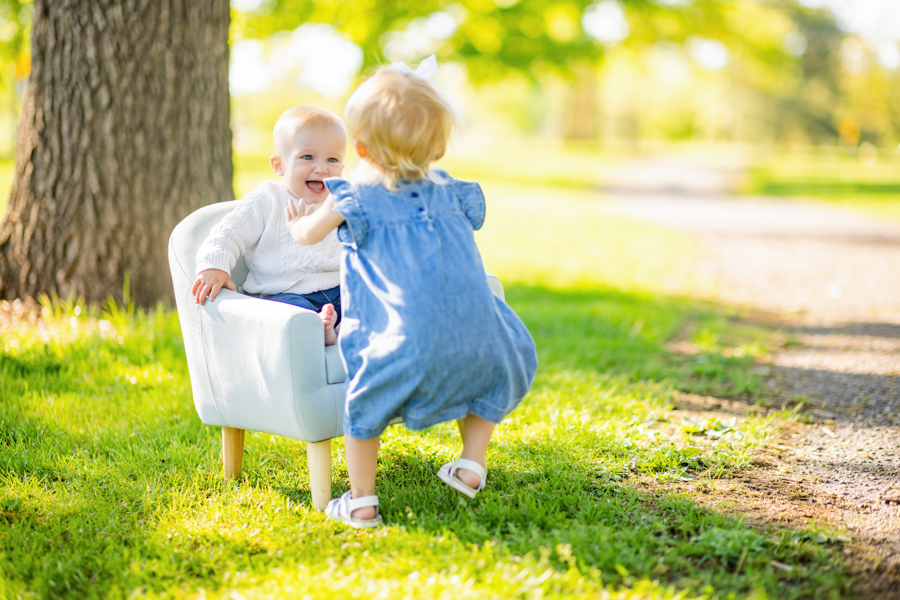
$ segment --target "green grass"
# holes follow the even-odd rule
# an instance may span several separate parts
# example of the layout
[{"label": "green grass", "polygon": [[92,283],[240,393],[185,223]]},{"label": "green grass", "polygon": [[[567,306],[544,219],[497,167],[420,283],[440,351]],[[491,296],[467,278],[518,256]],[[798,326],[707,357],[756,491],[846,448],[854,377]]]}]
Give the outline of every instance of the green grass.
[{"label": "green grass", "polygon": [[773,152],[760,158],[750,170],[745,193],[804,198],[822,201],[883,218],[900,221],[900,154],[886,152],[862,161],[856,156],[822,150],[818,152],[808,152],[789,154]]},{"label": "green grass", "polygon": [[[514,182],[523,186],[549,186],[564,191],[592,191],[605,182],[610,169],[627,162],[629,155],[624,152],[603,151],[559,144],[549,145],[531,140],[518,140],[512,144],[506,144],[502,147],[467,147],[460,149],[452,149],[439,165],[458,177],[481,182],[486,181]],[[268,180],[280,181],[280,177],[275,176],[269,164],[268,156],[259,152],[236,152],[234,156],[235,175],[234,184],[236,197],[241,197],[256,187],[261,181]],[[352,148],[347,152],[344,176],[349,176],[357,160]]]},{"label": "green grass", "polygon": [[[335,526],[311,508],[303,444],[266,434],[248,432],[243,477],[236,485],[222,480],[219,430],[202,425],[194,413],[177,316],[171,309],[89,308],[72,301],[45,302],[41,321],[10,324],[0,332],[0,598],[283,598],[776,598],[847,597],[849,576],[841,561],[841,538],[812,524],[801,531],[752,529],[739,520],[702,507],[688,495],[665,491],[669,482],[713,480],[746,467],[753,449],[767,442],[774,424],[763,418],[684,423],[669,411],[676,393],[687,392],[765,401],[753,364],[775,344],[772,332],[742,324],[733,309],[666,293],[673,278],[688,281],[685,264],[693,249],[690,239],[607,213],[602,199],[586,191],[484,181],[489,201],[488,223],[478,237],[487,269],[502,277],[509,301],[536,337],[541,367],[530,395],[498,429],[489,453],[489,486],[475,501],[466,501],[438,481],[433,472],[460,451],[454,425],[448,423],[417,434],[395,425],[386,432],[377,475],[386,528],[361,533]],[[333,461],[335,495],[348,488],[340,440]],[[681,354],[670,347],[674,339],[690,343],[697,351]]]}]

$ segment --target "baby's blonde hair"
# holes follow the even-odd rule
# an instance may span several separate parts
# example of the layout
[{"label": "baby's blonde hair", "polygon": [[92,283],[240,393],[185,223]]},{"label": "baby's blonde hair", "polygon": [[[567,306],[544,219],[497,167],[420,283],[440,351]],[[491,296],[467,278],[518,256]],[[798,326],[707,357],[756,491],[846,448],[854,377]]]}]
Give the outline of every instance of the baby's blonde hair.
[{"label": "baby's blonde hair", "polygon": [[285,141],[290,140],[295,133],[301,129],[308,126],[328,127],[329,126],[338,128],[346,136],[346,130],[342,121],[338,115],[320,107],[309,105],[298,105],[285,110],[277,121],[273,129],[273,141],[276,154],[281,154]]},{"label": "baby's blonde hair", "polygon": [[402,180],[411,181],[430,177],[429,165],[443,156],[456,121],[453,109],[431,82],[418,76],[382,69],[359,87],[349,99],[345,109],[344,116],[351,139],[364,147],[367,161],[382,174],[384,184],[391,190]]}]

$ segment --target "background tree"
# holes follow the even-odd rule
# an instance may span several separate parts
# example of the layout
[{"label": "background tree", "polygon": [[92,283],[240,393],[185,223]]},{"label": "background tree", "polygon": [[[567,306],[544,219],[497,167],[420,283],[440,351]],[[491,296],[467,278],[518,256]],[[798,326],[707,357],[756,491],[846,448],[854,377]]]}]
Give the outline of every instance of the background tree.
[{"label": "background tree", "polygon": [[[279,31],[290,31],[306,23],[326,23],[345,34],[363,50],[363,72],[391,60],[386,49],[394,38],[439,14],[446,14],[456,22],[455,30],[432,49],[447,57],[464,61],[473,81],[486,81],[514,74],[524,74],[535,77],[547,69],[570,74],[584,61],[601,62],[606,47],[584,27],[584,16],[599,4],[615,4],[637,19],[655,19],[658,26],[651,36],[633,37],[635,43],[652,42],[671,33],[677,35],[706,28],[722,32],[725,22],[722,15],[729,10],[730,4],[715,0],[694,0],[690,2],[665,2],[650,0],[561,0],[550,2],[543,0],[500,0],[456,2],[451,0],[404,0],[388,3],[377,0],[314,1],[310,0],[269,0],[258,3],[252,10],[235,11],[237,35],[246,38],[265,38]],[[410,56],[403,59],[417,59],[425,56]]]},{"label": "background tree", "polygon": [[[743,67],[766,72],[782,72],[793,67],[791,55],[782,46],[783,31],[768,24],[772,21],[790,29],[790,15],[799,14],[795,0],[776,0],[764,3],[747,0],[558,0],[491,0],[483,2],[441,0],[401,1],[387,5],[376,0],[313,1],[309,0],[266,0],[253,5],[251,10],[235,12],[235,38],[267,38],[278,32],[289,31],[307,23],[327,23],[359,46],[363,54],[363,75],[377,65],[400,59],[416,62],[433,51],[442,59],[464,64],[469,79],[476,84],[523,78],[532,86],[531,97],[538,98],[549,83],[563,80],[567,97],[562,132],[570,139],[590,139],[598,136],[601,90],[599,79],[609,54],[624,47],[637,54],[661,42],[683,47],[700,39],[717,44],[744,57]],[[450,32],[434,37],[434,22],[450,23]],[[734,79],[737,86],[742,86],[740,75]],[[825,17],[825,11],[812,11]]]},{"label": "background tree", "polygon": [[233,197],[228,78],[229,1],[225,0],[39,0],[34,3],[31,72],[24,97],[17,137],[16,172],[7,212],[0,228],[0,296],[10,299],[55,292],[62,297],[79,296],[98,303],[110,295],[121,298],[125,279],[130,274],[133,300],[146,306],[172,294],[166,259],[167,236],[179,220],[199,206]]}]

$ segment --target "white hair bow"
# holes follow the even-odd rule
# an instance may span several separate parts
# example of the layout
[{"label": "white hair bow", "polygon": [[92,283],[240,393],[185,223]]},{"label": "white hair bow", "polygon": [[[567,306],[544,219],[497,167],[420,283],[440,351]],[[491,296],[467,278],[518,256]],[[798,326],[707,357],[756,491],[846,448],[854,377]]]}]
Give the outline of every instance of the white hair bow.
[{"label": "white hair bow", "polygon": [[414,72],[406,63],[401,61],[395,62],[391,64],[388,70],[415,76],[424,79],[430,79],[438,73],[438,65],[436,57],[433,53],[421,62]]}]

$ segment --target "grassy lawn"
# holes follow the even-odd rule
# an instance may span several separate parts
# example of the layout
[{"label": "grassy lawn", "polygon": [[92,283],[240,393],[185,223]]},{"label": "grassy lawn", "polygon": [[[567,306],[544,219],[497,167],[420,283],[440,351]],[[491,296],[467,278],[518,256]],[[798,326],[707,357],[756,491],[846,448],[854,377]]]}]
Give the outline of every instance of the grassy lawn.
[{"label": "grassy lawn", "polygon": [[883,152],[874,162],[861,162],[858,157],[836,152],[821,151],[789,154],[774,152],[761,157],[750,170],[745,193],[802,198],[823,201],[894,221],[900,221],[900,154]]},{"label": "grassy lawn", "polygon": [[[534,140],[523,139],[500,146],[471,144],[464,147],[452,146],[439,165],[458,177],[476,181],[503,181],[548,188],[576,191],[593,190],[603,183],[607,172],[614,167],[628,162],[631,156],[624,151],[602,151],[595,149],[580,148],[559,143],[550,145]],[[234,155],[235,176],[234,185],[236,197],[241,197],[253,189],[263,180],[279,180],[270,167],[266,149],[253,152],[236,151]],[[345,177],[349,175],[357,160],[351,148],[346,157]]]},{"label": "grassy lawn", "polygon": [[[44,302],[41,318],[5,323],[0,337],[0,598],[337,598],[839,598],[848,594],[839,538],[812,525],[803,531],[757,530],[664,489],[667,481],[712,480],[745,467],[755,447],[765,444],[774,424],[763,418],[688,423],[671,415],[672,400],[683,392],[765,401],[754,365],[776,342],[771,332],[738,324],[732,309],[665,293],[666,281],[690,277],[685,260],[694,249],[689,239],[607,213],[600,197],[583,188],[553,186],[530,181],[515,186],[500,179],[483,181],[489,201],[487,224],[477,237],[487,268],[504,280],[508,300],[536,337],[541,367],[530,395],[498,429],[489,456],[488,488],[469,503],[434,477],[435,470],[460,450],[454,425],[448,423],[417,434],[395,425],[385,434],[377,485],[387,527],[363,533],[335,526],[310,507],[304,444],[266,434],[248,433],[243,477],[236,485],[222,480],[219,430],[202,425],[194,412],[177,315],[166,307],[147,312],[118,307],[92,308],[73,302]],[[333,493],[348,489],[341,442],[335,442]],[[267,176],[239,166],[236,190]],[[683,355],[670,347],[673,340],[691,342],[698,352]]]}]

